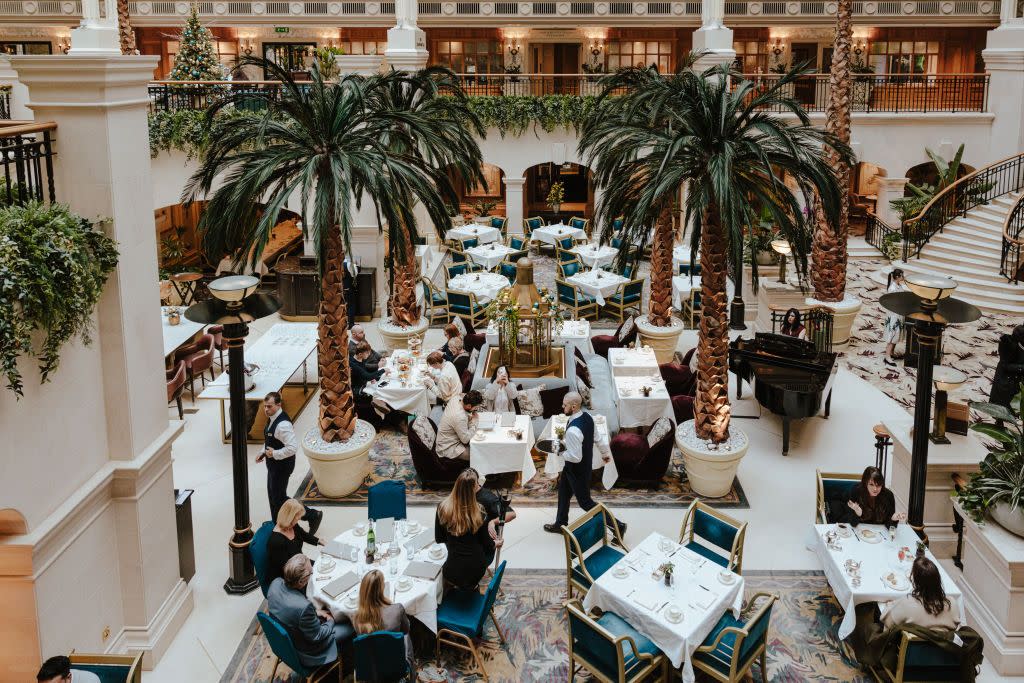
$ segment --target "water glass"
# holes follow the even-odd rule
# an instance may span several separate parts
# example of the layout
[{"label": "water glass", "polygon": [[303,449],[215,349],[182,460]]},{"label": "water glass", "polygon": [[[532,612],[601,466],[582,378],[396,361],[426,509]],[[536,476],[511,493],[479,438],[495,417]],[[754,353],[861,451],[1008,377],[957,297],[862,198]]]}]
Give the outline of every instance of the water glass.
[{"label": "water glass", "polygon": [[397,557],[392,556],[389,562],[389,574],[392,576],[396,576],[398,573],[398,562]]}]

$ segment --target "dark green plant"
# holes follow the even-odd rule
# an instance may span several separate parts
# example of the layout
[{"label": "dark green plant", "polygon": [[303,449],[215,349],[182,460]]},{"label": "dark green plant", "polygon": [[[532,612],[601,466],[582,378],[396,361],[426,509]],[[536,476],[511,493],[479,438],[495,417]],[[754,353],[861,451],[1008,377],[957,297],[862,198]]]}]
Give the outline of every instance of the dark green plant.
[{"label": "dark green plant", "polygon": [[472,207],[479,217],[485,217],[489,216],[491,211],[497,206],[497,202],[490,200],[482,199],[473,203]]},{"label": "dark green plant", "polygon": [[335,78],[339,75],[340,71],[335,57],[346,54],[342,48],[333,46],[323,46],[316,49],[314,53],[315,58],[322,77],[326,80],[331,80]]},{"label": "dark green plant", "polygon": [[[118,263],[118,252],[116,242],[102,234],[88,221],[72,213],[66,205],[41,203],[33,200],[23,205],[0,208],[0,360],[7,387],[19,397],[23,395],[23,380],[17,364],[19,356],[30,356],[37,360],[42,383],[59,367],[61,349],[70,339],[79,338],[86,344],[91,342],[90,332],[92,313],[108,277]],[[40,344],[33,344],[33,336],[39,330],[45,335]]]},{"label": "dark green plant", "polygon": [[746,262],[755,263],[757,254],[761,252],[770,252],[774,256],[772,249],[771,242],[778,236],[774,228],[770,211],[762,208],[761,212],[747,228],[744,239],[745,255]]},{"label": "dark green plant", "polygon": [[1024,425],[1021,418],[1021,406],[1024,399],[1024,383],[1020,391],[1011,401],[1010,407],[991,403],[970,403],[971,409],[994,419],[994,422],[976,422],[971,425],[971,429],[989,438],[985,445],[989,453],[980,464],[979,471],[971,475],[967,485],[954,495],[964,510],[977,522],[982,522],[988,510],[998,504],[1007,504],[1013,510],[1019,510],[1024,503]]},{"label": "dark green plant", "polygon": [[[965,145],[961,144],[952,159],[947,161],[931,150],[926,148],[926,153],[932,161],[937,174],[938,180],[936,185],[925,183],[918,185],[907,182],[906,189],[912,194],[890,202],[891,207],[899,214],[902,222],[918,215],[935,197],[957,181],[959,177],[961,162]],[[969,200],[982,196],[993,187],[993,183],[974,183],[964,189],[964,197]]]},{"label": "dark green plant", "polygon": [[777,74],[785,74],[788,70],[788,63],[781,61],[770,67],[769,72]]},{"label": "dark green plant", "polygon": [[[23,183],[15,181],[11,183],[6,177],[0,177],[0,206],[6,206],[19,203],[24,200],[32,198],[32,193],[28,187]],[[10,187],[8,187],[8,182],[10,182]]]}]

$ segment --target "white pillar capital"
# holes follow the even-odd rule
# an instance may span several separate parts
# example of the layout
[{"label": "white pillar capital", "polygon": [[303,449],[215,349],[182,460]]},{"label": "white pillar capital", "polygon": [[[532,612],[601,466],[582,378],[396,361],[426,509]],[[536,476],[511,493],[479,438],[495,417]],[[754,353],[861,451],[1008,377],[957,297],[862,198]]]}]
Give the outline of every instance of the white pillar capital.
[{"label": "white pillar capital", "polygon": [[381,72],[383,66],[383,55],[351,55],[345,54],[336,56],[335,60],[341,74],[344,75],[351,74],[370,75]]},{"label": "white pillar capital", "polygon": [[898,213],[891,206],[889,202],[902,198],[909,179],[904,177],[876,177],[877,187],[877,196],[875,213],[883,222],[893,227],[899,227],[901,223]]},{"label": "white pillar capital", "polygon": [[426,46],[426,33],[415,26],[404,26],[400,25],[387,30],[387,47],[385,53],[388,65],[399,71],[415,71],[425,67],[429,56]]},{"label": "white pillar capital", "polygon": [[[990,73],[988,88],[988,111],[994,115],[989,156],[993,160],[1003,158],[1009,152],[1024,151],[1024,119],[1020,116],[1024,108],[1024,19],[1014,19],[987,33],[986,47],[982,52],[986,70]],[[1007,0],[1002,7],[1016,6],[1016,0]]]},{"label": "white pillar capital", "polygon": [[525,183],[525,178],[509,178],[505,177],[503,181],[507,189],[514,188],[521,190]]},{"label": "white pillar capital", "polygon": [[703,52],[704,54],[695,65],[698,70],[702,70],[723,64],[731,64],[735,59],[736,55],[733,45],[733,31],[723,26],[703,26],[693,33],[693,52]]}]

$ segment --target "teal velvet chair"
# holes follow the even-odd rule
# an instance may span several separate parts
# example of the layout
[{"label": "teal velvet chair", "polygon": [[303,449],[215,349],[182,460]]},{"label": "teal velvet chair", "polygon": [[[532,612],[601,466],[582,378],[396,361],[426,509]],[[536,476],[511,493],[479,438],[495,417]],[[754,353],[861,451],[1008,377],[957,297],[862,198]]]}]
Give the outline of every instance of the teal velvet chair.
[{"label": "teal velvet chair", "polygon": [[142,683],[142,663],[143,653],[130,655],[97,654],[79,653],[73,651],[68,655],[73,669],[87,671],[96,675],[102,683]]},{"label": "teal velvet chair", "polygon": [[505,639],[493,611],[493,606],[500,588],[500,584],[507,563],[503,561],[495,571],[484,594],[471,590],[452,589],[446,592],[437,611],[437,620],[436,657],[440,661],[440,646],[444,644],[471,653],[482,676],[487,680],[487,675],[481,658],[476,646],[476,641],[482,639],[487,617],[490,616],[503,646]]},{"label": "teal velvet chair", "polygon": [[490,226],[493,228],[497,228],[501,232],[503,239],[506,233],[507,217],[492,216],[490,222]]},{"label": "teal velvet chair", "polygon": [[523,250],[526,246],[526,240],[515,236],[509,236],[506,241],[506,245],[512,249],[517,250]]},{"label": "teal velvet chair", "polygon": [[582,270],[581,263],[577,260],[573,260],[559,264],[560,278],[567,278],[577,274]]},{"label": "teal velvet chair", "polygon": [[589,511],[561,529],[565,545],[567,573],[567,597],[572,598],[574,589],[585,595],[592,583],[629,552],[622,540],[618,527],[611,514],[604,505],[599,503]]},{"label": "teal velvet chair", "polygon": [[481,325],[486,326],[486,308],[477,303],[476,296],[472,293],[447,290],[447,296],[449,303],[449,311],[451,316],[457,316],[469,321],[474,329],[480,327]]},{"label": "teal velvet chair", "polygon": [[596,319],[598,315],[598,307],[595,299],[582,294],[577,286],[560,279],[556,279],[556,286],[559,305],[572,311],[572,319],[579,319],[592,316]]},{"label": "teal velvet chair", "polygon": [[701,273],[701,266],[698,262],[692,265],[687,261],[680,263],[677,274],[684,275],[688,275],[699,276]]},{"label": "teal velvet chair", "polygon": [[524,249],[511,252],[507,253],[504,260],[516,264],[519,259],[527,257],[528,253],[526,249]]},{"label": "teal velvet chair", "polygon": [[[694,552],[740,575],[742,568],[743,548],[747,523],[739,521],[698,500],[693,501],[689,507],[684,518],[680,534],[679,543]],[[701,539],[704,543],[695,542],[697,538]]]},{"label": "teal velvet chair", "polygon": [[447,322],[449,318],[448,305],[448,301],[446,295],[439,291],[428,278],[422,276],[421,283],[423,288],[424,300],[424,312],[430,324],[440,321]]},{"label": "teal velvet chair", "polygon": [[583,230],[589,237],[589,230],[590,220],[580,217],[571,217],[569,221],[568,226],[573,228]]},{"label": "teal velvet chair", "polygon": [[540,217],[530,217],[525,220],[524,225],[524,233],[528,241],[531,237],[533,231],[543,226],[545,221]]},{"label": "teal velvet chair", "polygon": [[262,592],[265,598],[269,587],[269,583],[266,579],[266,566],[268,557],[267,544],[275,525],[275,521],[265,521],[255,533],[249,544],[249,552],[254,565],[255,571]]},{"label": "teal velvet chair", "polygon": [[369,519],[376,520],[385,518],[406,519],[407,515],[406,496],[406,490],[404,482],[393,480],[384,480],[369,487],[367,505]]},{"label": "teal velvet chair", "polygon": [[516,264],[507,260],[503,260],[499,265],[499,270],[500,274],[507,278],[511,286],[512,285],[516,284],[517,270]]},{"label": "teal velvet chair", "polygon": [[897,653],[891,668],[886,662],[891,660],[883,655],[882,664],[868,667],[876,681],[883,683],[907,683],[912,682],[953,683],[961,680],[960,671],[960,659],[957,655],[947,652],[930,642],[904,631],[900,640]]},{"label": "teal velvet chair", "polygon": [[759,660],[763,682],[769,680],[766,664],[766,645],[772,608],[777,597],[766,593],[757,593],[748,601],[747,608],[752,608],[759,599],[767,599],[749,618],[736,620],[728,610],[719,620],[708,636],[694,653],[692,660],[694,668],[708,674],[716,680],[729,683],[737,683],[743,679],[755,662]]},{"label": "teal velvet chair", "polygon": [[839,498],[847,499],[854,486],[860,483],[862,473],[845,473],[823,472],[816,470],[816,508],[815,523],[820,524],[829,523],[829,508],[831,501]]},{"label": "teal velvet chair", "polygon": [[617,236],[613,236],[610,241],[610,246],[616,249],[621,249],[623,245],[623,240]]},{"label": "teal velvet chair", "polygon": [[333,671],[338,670],[339,681],[341,680],[340,659],[326,664],[313,671],[302,665],[298,653],[290,636],[284,626],[268,613],[258,612],[257,618],[273,653],[278,659],[269,680],[275,680],[276,672],[278,666],[282,661],[306,683],[315,683],[323,680]]},{"label": "teal velvet chair", "polygon": [[619,233],[622,229],[624,225],[624,217],[619,217],[614,219],[612,223],[612,229],[613,233]]},{"label": "teal velvet chair", "polygon": [[358,636],[353,640],[355,681],[370,683],[393,683],[407,680],[411,674],[406,656],[404,634],[390,631],[378,631]]},{"label": "teal velvet chair", "polygon": [[470,238],[461,240],[462,252],[470,248],[474,248],[478,246],[479,242],[478,238]]},{"label": "teal velvet chair", "polygon": [[641,310],[644,279],[633,279],[620,285],[616,293],[605,300],[605,310],[609,312],[621,323],[625,318],[626,310],[635,309],[639,312]]},{"label": "teal velvet chair", "polygon": [[585,670],[595,679],[604,683],[629,683],[646,680],[669,681],[669,660],[654,643],[613,612],[604,612],[601,616],[586,613],[578,599],[573,599],[565,603],[569,629],[570,682],[574,680],[578,671]]},{"label": "teal velvet chair", "polygon": [[459,275],[469,272],[468,264],[464,262],[446,267],[447,279],[451,279]]},{"label": "teal velvet chair", "polygon": [[572,237],[566,237],[559,239],[556,243],[556,249],[565,250],[571,250],[576,246],[577,240]]}]

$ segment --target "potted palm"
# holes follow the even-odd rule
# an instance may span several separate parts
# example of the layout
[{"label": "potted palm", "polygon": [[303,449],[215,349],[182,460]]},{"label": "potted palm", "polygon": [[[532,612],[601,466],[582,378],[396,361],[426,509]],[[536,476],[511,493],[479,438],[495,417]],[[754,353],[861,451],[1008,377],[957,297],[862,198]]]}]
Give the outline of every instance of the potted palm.
[{"label": "potted palm", "polygon": [[550,187],[548,194],[545,201],[556,215],[560,213],[561,204],[564,199],[564,184],[560,181],[555,181]]},{"label": "potted palm", "polygon": [[[823,146],[849,156],[849,149],[813,125],[799,103],[783,94],[800,73],[790,71],[764,91],[749,81],[736,79],[724,66],[695,73],[691,57],[674,73],[665,77],[653,69],[628,69],[606,77],[595,113],[584,123],[579,150],[588,159],[604,195],[597,217],[608,239],[614,217],[622,216],[625,241],[645,245],[654,224],[651,264],[651,293],[648,313],[636,322],[642,338],[671,338],[673,346],[683,325],[671,312],[674,234],[671,208],[686,184],[685,223],[691,226],[691,250],[700,252],[702,312],[698,338],[696,418],[678,427],[677,443],[683,452],[691,485],[699,495],[720,496],[727,492],[749,441],[738,429],[730,429],[728,365],[728,312],[726,286],[730,260],[737,273],[742,269],[744,227],[764,210],[779,233],[792,242],[797,270],[806,270],[808,221],[796,196],[783,184],[783,173],[794,178],[805,200],[816,191],[828,215],[836,215],[841,198],[840,186],[822,151]],[[771,111],[794,115],[793,124]]]}]

